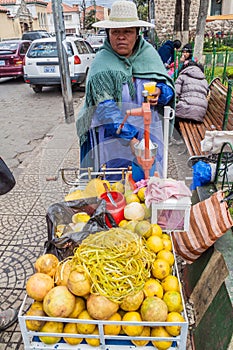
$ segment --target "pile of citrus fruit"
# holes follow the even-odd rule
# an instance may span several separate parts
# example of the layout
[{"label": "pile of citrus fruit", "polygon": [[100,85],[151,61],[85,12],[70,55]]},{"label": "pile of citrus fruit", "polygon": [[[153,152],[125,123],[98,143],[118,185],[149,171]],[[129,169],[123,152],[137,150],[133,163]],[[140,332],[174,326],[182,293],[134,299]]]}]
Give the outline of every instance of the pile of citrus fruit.
[{"label": "pile of citrus fruit", "polygon": [[[130,264],[126,262],[124,266],[124,275],[129,276],[135,274],[135,278],[143,275],[136,271],[139,265],[136,260],[139,254],[135,251],[135,264],[132,263],[130,249],[141,250],[151,258],[143,263],[148,270],[145,280],[139,282],[140,288],[136,288],[119,300],[114,300],[111,295],[101,294],[101,288],[93,292],[93,285],[98,284],[102,286],[111,283],[114,289],[114,282],[107,277],[111,274],[117,279],[121,279],[119,264],[123,266],[120,257],[123,249],[119,247],[119,257],[115,269],[111,266],[116,262],[108,260],[108,256],[104,259],[106,264],[106,276],[98,274],[98,266],[95,266],[95,274],[91,270],[91,266],[98,264],[98,260],[104,261],[99,251],[97,255],[97,262],[93,259],[96,254],[93,242],[89,250],[91,255],[86,257],[90,267],[90,272],[85,264],[81,264],[74,251],[74,256],[61,262],[51,254],[45,254],[38,258],[35,265],[35,274],[28,279],[26,289],[28,296],[34,300],[26,315],[48,317],[48,321],[34,320],[26,320],[28,330],[44,332],[45,336],[39,336],[40,340],[46,344],[54,344],[60,341],[59,333],[65,333],[78,335],[78,337],[64,337],[63,340],[70,345],[77,345],[84,341],[94,347],[100,346],[100,339],[84,337],[89,334],[98,335],[98,320],[104,320],[104,334],[108,336],[125,335],[129,336],[144,337],[168,338],[168,340],[157,340],[151,339],[151,344],[158,350],[165,350],[171,347],[173,339],[180,334],[182,323],[186,321],[183,315],[183,303],[181,293],[181,287],[174,267],[175,259],[171,237],[168,233],[164,233],[159,225],[150,222],[151,211],[145,206],[146,187],[140,188],[137,194],[130,190],[126,191],[121,183],[116,183],[111,186],[107,183],[109,188],[124,193],[126,202],[124,218],[119,224],[118,232],[116,227],[116,249],[118,244],[128,246],[123,257],[127,254]],[[100,181],[89,183],[84,192],[77,192],[65,199],[70,200],[81,198],[87,194],[101,194],[105,189]],[[76,213],[72,218],[72,223],[76,227],[82,227],[91,218],[85,213]],[[131,246],[122,239],[122,231],[125,236],[134,235],[139,243]],[[60,317],[70,318],[70,322],[52,322],[49,317]],[[150,340],[130,340],[136,346],[146,346]],[[61,236],[64,227],[58,224],[57,231]],[[96,320],[96,323],[82,323],[82,320]],[[106,232],[106,243],[109,237],[113,229]],[[57,333],[56,337],[46,336],[46,333]],[[168,322],[165,326],[156,325],[159,322]],[[151,327],[145,325],[144,322],[149,322],[155,325]],[[88,254],[88,249],[83,249],[82,254]],[[102,242],[97,249],[103,249]],[[80,322],[71,322],[74,318]],[[81,244],[85,247],[85,239]]]}]

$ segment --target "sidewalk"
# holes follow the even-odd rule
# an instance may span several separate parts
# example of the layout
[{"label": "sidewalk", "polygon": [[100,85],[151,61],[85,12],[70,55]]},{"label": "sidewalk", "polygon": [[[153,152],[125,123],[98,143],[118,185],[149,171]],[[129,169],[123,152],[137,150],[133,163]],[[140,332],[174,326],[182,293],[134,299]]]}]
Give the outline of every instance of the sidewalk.
[{"label": "sidewalk", "polygon": [[[64,121],[51,131],[36,150],[32,154],[14,173],[17,183],[14,189],[9,193],[1,197],[0,206],[0,218],[2,225],[0,233],[0,292],[1,308],[6,309],[12,307],[19,309],[25,295],[25,285],[26,281],[34,272],[34,263],[39,256],[43,253],[43,247],[47,237],[47,228],[45,216],[48,208],[51,204],[62,201],[69,188],[58,175],[57,181],[47,181],[48,179],[57,175],[60,167],[78,167],[79,161],[79,152],[75,126],[75,123],[67,125]],[[171,148],[169,156],[169,167],[168,176],[179,180],[191,177],[191,170],[187,168],[186,162],[187,154],[179,154],[184,150],[184,146],[175,146]],[[0,333],[0,350],[23,350],[24,348],[19,327],[17,323],[5,331]]]}]

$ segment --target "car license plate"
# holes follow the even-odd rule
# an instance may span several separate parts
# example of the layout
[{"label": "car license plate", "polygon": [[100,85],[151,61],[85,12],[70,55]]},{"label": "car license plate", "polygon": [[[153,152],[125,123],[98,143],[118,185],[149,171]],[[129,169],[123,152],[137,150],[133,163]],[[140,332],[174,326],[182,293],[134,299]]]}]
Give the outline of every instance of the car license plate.
[{"label": "car license plate", "polygon": [[0,60],[0,66],[4,66],[5,64],[5,60]]},{"label": "car license plate", "polygon": [[55,73],[55,66],[45,66],[44,69],[44,73]]}]

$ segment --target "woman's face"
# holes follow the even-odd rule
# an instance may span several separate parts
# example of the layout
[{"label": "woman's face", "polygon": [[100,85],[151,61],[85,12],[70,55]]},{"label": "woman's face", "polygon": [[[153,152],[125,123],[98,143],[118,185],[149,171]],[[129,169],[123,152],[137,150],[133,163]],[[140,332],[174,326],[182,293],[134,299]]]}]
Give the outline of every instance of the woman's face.
[{"label": "woman's face", "polygon": [[137,39],[137,32],[135,27],[130,27],[132,28],[120,28],[110,29],[109,32],[109,39],[113,50],[118,54],[126,57],[130,57],[133,52],[133,49]]},{"label": "woman's face", "polygon": [[182,51],[182,57],[183,55],[185,60],[186,60],[190,58],[191,54],[187,51],[183,50],[185,51]]}]

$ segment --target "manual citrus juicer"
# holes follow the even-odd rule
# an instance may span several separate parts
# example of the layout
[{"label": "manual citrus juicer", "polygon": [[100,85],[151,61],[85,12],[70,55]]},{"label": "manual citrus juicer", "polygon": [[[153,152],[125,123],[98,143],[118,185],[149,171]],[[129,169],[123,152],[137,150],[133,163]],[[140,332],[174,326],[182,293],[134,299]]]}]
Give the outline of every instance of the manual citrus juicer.
[{"label": "manual citrus juicer", "polygon": [[143,117],[144,121],[144,137],[139,143],[134,146],[135,150],[135,154],[139,165],[141,166],[143,170],[145,175],[145,179],[149,179],[149,174],[155,159],[157,150],[157,144],[151,142],[150,138],[150,134],[151,114],[150,103],[146,102],[149,91],[143,90],[142,95],[144,98],[144,102],[142,103],[142,107],[131,109],[126,111],[126,114],[116,133],[120,134],[128,117],[131,116],[136,116]]}]

